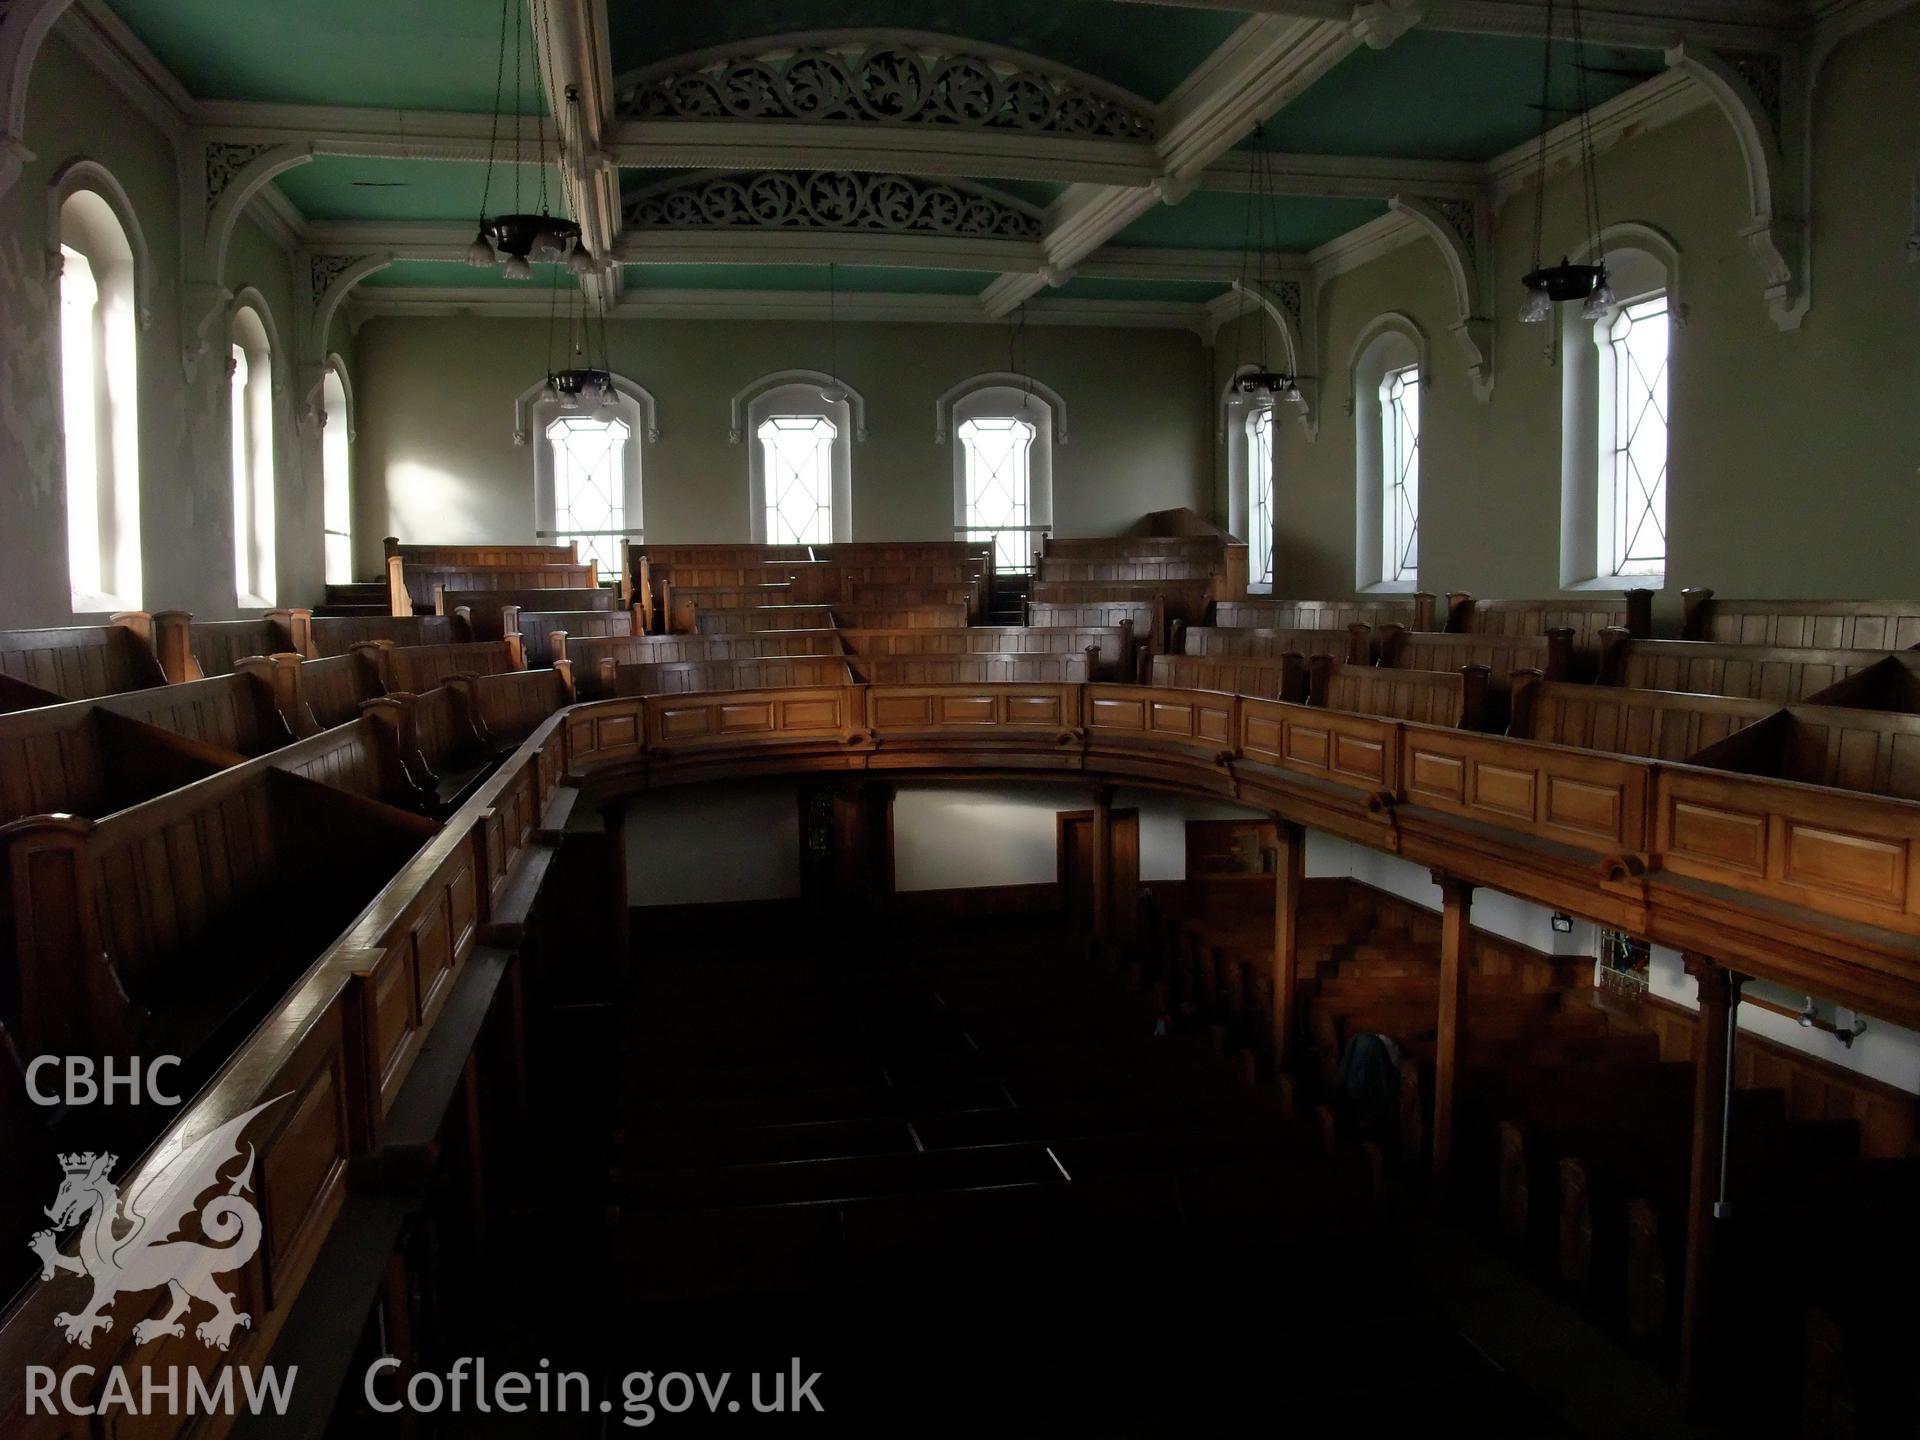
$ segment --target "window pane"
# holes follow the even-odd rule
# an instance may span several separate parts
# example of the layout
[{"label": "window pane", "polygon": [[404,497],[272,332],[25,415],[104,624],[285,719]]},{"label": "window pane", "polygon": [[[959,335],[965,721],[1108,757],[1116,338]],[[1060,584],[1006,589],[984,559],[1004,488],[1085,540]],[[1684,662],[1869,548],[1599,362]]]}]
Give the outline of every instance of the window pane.
[{"label": "window pane", "polygon": [[1273,469],[1273,410],[1264,406],[1249,416],[1246,425],[1248,441],[1247,468],[1249,491],[1249,578],[1257,583],[1271,583],[1273,578],[1274,498]]},{"label": "window pane", "polygon": [[1030,488],[1030,450],[1037,431],[1030,422],[1010,417],[978,417],[965,421],[956,432],[964,448],[965,480],[965,521],[969,538],[991,539],[995,547],[995,568],[1003,572],[1024,571],[1031,567],[1027,554],[1033,542],[1028,532]]},{"label": "window pane", "polygon": [[621,549],[617,532],[624,529],[625,447],[632,431],[623,420],[564,414],[551,422],[546,433],[552,449],[556,539],[575,542],[582,560],[595,560],[603,577],[618,574]]},{"label": "window pane", "polygon": [[237,344],[231,347],[232,372],[230,382],[231,464],[233,498],[233,529],[236,596],[244,601],[252,588],[251,537],[253,528],[249,428],[248,384],[249,366],[246,350]]},{"label": "window pane", "polygon": [[838,433],[832,422],[821,416],[775,416],[768,418],[756,432],[763,448],[765,542],[772,544],[823,544],[832,542],[833,445]]},{"label": "window pane", "polygon": [[60,283],[61,315],[61,372],[70,580],[75,609],[92,609],[98,605],[104,589],[100,506],[99,405],[95,312],[98,291],[91,267],[85,256],[63,244]]},{"label": "window pane", "polygon": [[348,426],[344,389],[338,376],[330,370],[323,384],[325,423],[322,433],[325,549],[325,581],[338,584],[352,582],[350,466]]},{"label": "window pane", "polygon": [[1390,582],[1417,581],[1419,505],[1419,373],[1417,365],[1388,373],[1381,386],[1383,437],[1382,465],[1383,483],[1382,508],[1383,553],[1382,580]]},{"label": "window pane", "polygon": [[1613,556],[1617,575],[1661,573],[1666,563],[1666,494],[1668,447],[1668,367],[1670,334],[1667,298],[1661,294],[1625,307],[1613,319],[1609,332],[1614,378],[1614,434],[1612,438]]}]

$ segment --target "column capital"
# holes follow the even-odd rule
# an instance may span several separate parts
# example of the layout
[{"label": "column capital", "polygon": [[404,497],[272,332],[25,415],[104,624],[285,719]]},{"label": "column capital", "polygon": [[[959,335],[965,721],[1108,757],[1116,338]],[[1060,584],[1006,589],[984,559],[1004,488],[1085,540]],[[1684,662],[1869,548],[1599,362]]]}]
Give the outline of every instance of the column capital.
[{"label": "column capital", "polygon": [[1684,952],[1683,957],[1684,972],[1697,980],[1699,998],[1703,1006],[1710,1004],[1720,1006],[1737,1003],[1743,986],[1750,977],[1726,967],[1710,957],[1693,952]]},{"label": "column capital", "polygon": [[1469,903],[1476,887],[1474,883],[1451,874],[1443,869],[1435,868],[1429,871],[1433,883],[1442,890],[1444,900],[1449,903]]}]

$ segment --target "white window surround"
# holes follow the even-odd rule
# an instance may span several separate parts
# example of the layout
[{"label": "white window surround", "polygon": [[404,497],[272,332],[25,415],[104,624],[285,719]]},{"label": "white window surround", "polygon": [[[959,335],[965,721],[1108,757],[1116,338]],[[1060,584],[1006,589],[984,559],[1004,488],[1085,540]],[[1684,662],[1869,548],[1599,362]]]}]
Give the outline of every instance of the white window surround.
[{"label": "white window surround", "polygon": [[[533,530],[536,540],[553,540],[558,532],[555,498],[555,458],[547,430],[558,416],[587,413],[583,407],[566,401],[543,400],[544,379],[525,390],[516,400],[514,444],[533,447],[535,462]],[[622,449],[623,529],[628,539],[644,539],[642,444],[659,441],[656,405],[650,392],[625,376],[612,376],[615,395],[608,418],[618,418],[629,430]],[[618,537],[608,537],[607,554],[618,555]]]},{"label": "white window surround", "polygon": [[[756,380],[734,397],[730,410],[730,441],[745,444],[748,452],[750,541],[766,544],[767,478],[765,448],[757,434],[772,416],[814,416],[826,419],[834,426],[831,454],[831,542],[844,543],[851,540],[851,443],[865,438],[865,399],[843,382],[818,371],[782,371]],[[835,388],[845,397],[828,401],[822,391]]]},{"label": "white window surround", "polygon": [[1406,315],[1392,312],[1379,316],[1359,333],[1350,356],[1348,409],[1355,423],[1355,584],[1358,591],[1372,593],[1412,593],[1419,588],[1418,574],[1398,580],[1384,575],[1385,418],[1381,388],[1388,375],[1417,366],[1421,393],[1431,388],[1432,374],[1424,332]]},{"label": "white window surround", "polygon": [[55,348],[63,441],[61,455],[66,501],[71,609],[76,615],[141,609],[142,573],[139,418],[139,332],[146,324],[145,289],[150,279],[144,242],[123,191],[103,168],[87,160],[65,166],[49,190],[49,271],[60,342]]},{"label": "white window surround", "polygon": [[242,609],[268,609],[277,603],[277,533],[276,524],[279,436],[280,369],[286,362],[263,297],[249,286],[236,294],[230,318],[230,380],[239,377],[241,357],[245,360],[244,384],[228,385],[228,422],[232,437],[232,479],[236,605]]},{"label": "white window surround", "polygon": [[[1549,352],[1557,350],[1562,372],[1560,584],[1564,590],[1616,592],[1624,588],[1664,588],[1664,573],[1617,574],[1611,561],[1613,516],[1612,435],[1613,357],[1606,333],[1619,307],[1598,322],[1582,319],[1579,305],[1563,305],[1550,334]],[[1623,306],[1664,291],[1668,301],[1670,357],[1668,380],[1669,397],[1682,364],[1686,310],[1681,291],[1681,252],[1663,232],[1643,224],[1625,222],[1609,227],[1601,233],[1612,285]],[[1674,562],[1671,540],[1672,472],[1667,491],[1669,527],[1668,574]],[[1679,417],[1670,409],[1670,442]]]},{"label": "white window surround", "polygon": [[[954,505],[954,531],[956,539],[970,539],[967,497],[968,446],[959,439],[960,428],[970,420],[994,417],[1016,418],[1032,425],[1035,433],[1027,454],[1026,540],[1002,543],[1002,564],[1009,553],[1029,557],[1040,548],[1040,536],[1052,528],[1054,512],[1053,450],[1066,443],[1066,403],[1049,386],[1011,372],[995,372],[970,378],[942,395],[936,405],[936,442],[950,447]],[[1031,560],[1022,560],[1018,568],[1025,569]]]},{"label": "white window surround", "polygon": [[[1249,425],[1256,412],[1275,407],[1270,398],[1238,392],[1234,383],[1241,375],[1258,372],[1258,364],[1248,363],[1239,366],[1221,393],[1216,440],[1225,447],[1228,485],[1228,532],[1249,542],[1249,567],[1253,562],[1251,462],[1253,455]],[[1248,588],[1251,593],[1270,593],[1272,585],[1250,575]],[[1278,450],[1278,424],[1274,430],[1276,455]]]}]

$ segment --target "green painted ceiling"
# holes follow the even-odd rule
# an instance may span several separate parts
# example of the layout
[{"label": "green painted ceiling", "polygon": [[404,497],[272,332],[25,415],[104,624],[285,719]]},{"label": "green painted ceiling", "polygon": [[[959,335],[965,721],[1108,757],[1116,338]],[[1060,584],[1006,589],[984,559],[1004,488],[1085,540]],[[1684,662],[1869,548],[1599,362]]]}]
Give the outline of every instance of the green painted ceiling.
[{"label": "green painted ceiling", "polygon": [[[1241,250],[1247,237],[1249,202],[1247,195],[1207,191],[1192,194],[1178,206],[1157,205],[1119,234],[1114,245]],[[1302,254],[1386,213],[1384,201],[1287,196],[1271,200],[1264,224],[1268,250]]]},{"label": "green painted ceiling", "polygon": [[[1307,153],[1386,156],[1481,162],[1537,136],[1540,126],[1542,46],[1539,41],[1414,30],[1383,51],[1359,48],[1266,124],[1263,137],[1250,137],[1243,147]],[[1664,68],[1659,52],[1589,46],[1586,51],[1588,100],[1596,105]],[[1558,109],[1573,105],[1578,74],[1571,45],[1556,45],[1553,105]]]},{"label": "green painted ceiling", "polygon": [[[827,292],[830,283],[827,265],[772,264],[768,265],[665,264],[625,266],[625,283],[634,290],[699,289]],[[832,287],[839,292],[927,295],[976,295],[997,277],[992,272],[843,265],[833,268]]]},{"label": "green painted ceiling", "polygon": [[[492,112],[499,59],[501,8],[494,0],[325,0],[313,5],[281,0],[107,0],[112,9],[196,97],[251,101]],[[529,37],[523,43],[521,111],[532,114],[545,109]],[[513,67],[508,65],[503,102],[511,109],[514,91]]]},{"label": "green painted ceiling", "polygon": [[954,35],[1025,51],[1100,77],[1153,101],[1162,100],[1246,19],[1231,11],[1146,4],[1115,5],[1106,0],[843,0],[718,0],[670,5],[653,0],[608,0],[613,69],[620,74],[686,53],[772,35],[808,31],[888,27]]},{"label": "green painted ceiling", "polygon": [[[278,176],[281,190],[309,221],[475,221],[481,212],[483,191],[488,183],[484,163],[319,156]],[[538,213],[541,176],[538,167],[496,165],[492,173],[489,208],[496,212],[513,210],[516,201],[524,212]],[[547,186],[548,209],[555,214],[567,213],[557,172],[549,171]]]}]

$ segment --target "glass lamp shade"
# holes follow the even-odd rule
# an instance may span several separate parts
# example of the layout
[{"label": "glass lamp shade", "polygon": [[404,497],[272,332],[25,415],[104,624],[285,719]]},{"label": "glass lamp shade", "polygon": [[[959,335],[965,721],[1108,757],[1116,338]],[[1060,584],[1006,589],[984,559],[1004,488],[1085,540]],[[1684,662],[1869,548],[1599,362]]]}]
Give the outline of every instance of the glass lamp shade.
[{"label": "glass lamp shade", "polygon": [[1234,377],[1233,388],[1236,393],[1251,396],[1280,397],[1298,404],[1298,388],[1296,378],[1290,375],[1267,371],[1254,371]]},{"label": "glass lamp shade", "polygon": [[528,260],[522,256],[509,254],[503,264],[502,273],[505,278],[511,280],[531,280],[534,274]]},{"label": "glass lamp shade", "polygon": [[1519,317],[1523,323],[1534,324],[1546,323],[1552,313],[1552,300],[1545,288],[1538,286],[1529,286]]},{"label": "glass lamp shade", "polygon": [[478,234],[466,253],[466,264],[476,268],[484,268],[496,264],[498,257],[483,228]]},{"label": "glass lamp shade", "polygon": [[1541,323],[1549,317],[1552,304],[1574,301],[1589,302],[1606,279],[1604,268],[1597,265],[1574,264],[1564,258],[1559,264],[1538,267],[1522,278],[1529,295],[1520,317],[1526,323]]},{"label": "glass lamp shade", "polygon": [[836,382],[822,387],[820,393],[822,400],[829,404],[838,404],[845,403],[849,398],[849,392]]},{"label": "glass lamp shade", "polygon": [[592,273],[595,268],[593,257],[583,244],[576,244],[568,254],[567,265],[570,272],[576,277],[584,277]]},{"label": "glass lamp shade", "polygon": [[1603,269],[1598,279],[1597,287],[1582,307],[1582,318],[1589,320],[1599,320],[1617,304],[1617,297]]}]

